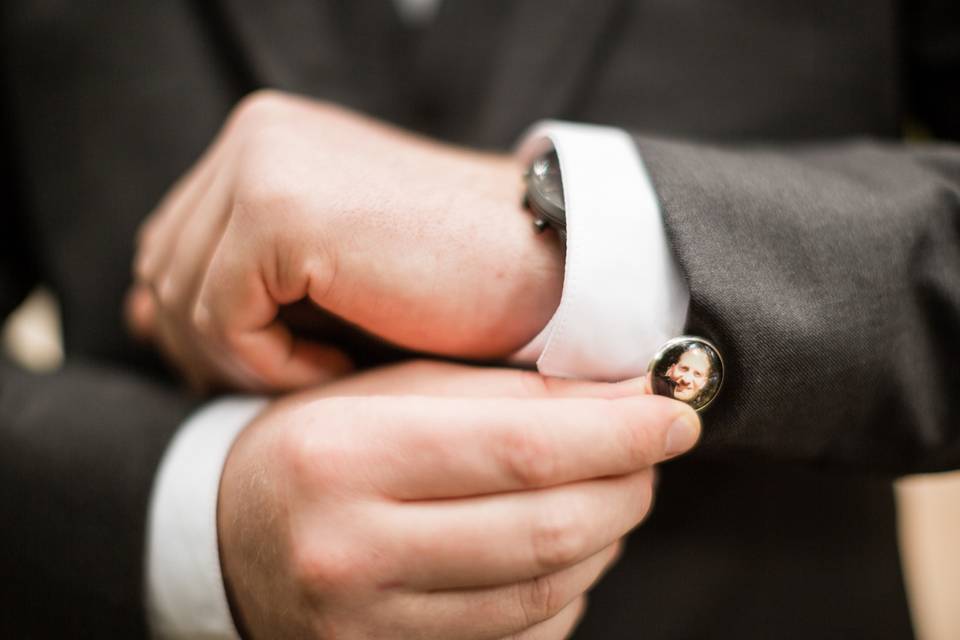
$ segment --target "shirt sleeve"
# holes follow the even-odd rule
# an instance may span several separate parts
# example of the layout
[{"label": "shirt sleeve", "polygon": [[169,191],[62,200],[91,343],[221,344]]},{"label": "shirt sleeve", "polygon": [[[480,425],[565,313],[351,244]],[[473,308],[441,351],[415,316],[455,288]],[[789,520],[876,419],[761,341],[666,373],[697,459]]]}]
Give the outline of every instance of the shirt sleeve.
[{"label": "shirt sleeve", "polygon": [[265,406],[266,400],[259,398],[233,397],[215,401],[195,412],[182,426],[167,449],[156,477],[150,505],[146,551],[146,582],[147,606],[152,634],[155,638],[168,639],[240,640],[229,611],[220,565],[216,517],[220,478],[227,455],[237,435]]},{"label": "shirt sleeve", "polygon": [[618,128],[547,120],[535,125],[520,141],[516,154],[527,164],[552,146],[559,157],[565,202],[567,235],[564,281],[560,304],[544,330],[513,357],[516,362],[536,363],[539,372],[549,376],[617,380],[644,374],[649,361],[662,343],[682,332],[689,303],[689,292],[668,242],[656,194],[632,136]]}]

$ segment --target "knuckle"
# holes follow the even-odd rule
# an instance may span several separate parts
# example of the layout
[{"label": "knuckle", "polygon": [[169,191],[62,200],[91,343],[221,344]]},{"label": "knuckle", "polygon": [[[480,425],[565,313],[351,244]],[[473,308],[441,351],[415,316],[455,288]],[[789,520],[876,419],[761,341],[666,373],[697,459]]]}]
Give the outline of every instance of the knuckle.
[{"label": "knuckle", "polygon": [[640,421],[631,418],[631,413],[611,407],[609,419],[615,430],[621,437],[620,448],[625,453],[629,467],[635,469],[649,467],[655,460],[661,448],[649,429]]},{"label": "knuckle", "polygon": [[162,307],[169,309],[175,308],[179,303],[181,295],[181,288],[176,279],[170,276],[165,276],[160,281],[156,288],[156,293],[158,301]]},{"label": "knuckle", "polygon": [[247,163],[242,171],[257,178],[241,180],[237,190],[234,207],[231,213],[231,222],[235,222],[238,229],[248,230],[255,228],[259,230],[266,228],[277,232],[288,231],[295,234],[303,230],[302,226],[294,226],[301,201],[300,187],[287,176],[282,175],[277,167],[271,168],[260,168],[260,160],[254,159]]},{"label": "knuckle", "polygon": [[521,428],[507,430],[501,439],[501,457],[506,473],[524,487],[539,487],[549,484],[556,474],[557,462],[556,454],[542,430]]},{"label": "knuckle", "polygon": [[322,470],[326,468],[325,464],[330,453],[322,440],[311,433],[309,429],[293,428],[288,428],[281,438],[279,456],[297,484],[315,485],[322,478]]},{"label": "knuckle", "polygon": [[586,551],[587,541],[579,519],[571,508],[560,508],[555,506],[544,510],[536,517],[532,527],[531,544],[533,557],[538,567],[550,571],[555,571],[567,567],[580,559]]},{"label": "knuckle", "polygon": [[623,487],[615,498],[618,502],[620,512],[623,516],[625,523],[629,529],[636,527],[648,517],[653,505],[653,483],[651,470],[645,470],[633,475],[628,480],[628,484]]},{"label": "knuckle", "polygon": [[371,631],[366,620],[353,617],[350,612],[342,612],[334,608],[314,617],[304,635],[295,637],[314,638],[335,638],[339,640],[363,640],[374,637],[381,637],[376,635],[379,630],[375,627]]},{"label": "knuckle", "polygon": [[654,500],[654,471],[651,468],[640,475],[635,501],[635,506],[638,522],[644,520],[649,514],[652,509]]},{"label": "knuckle", "polygon": [[153,279],[154,273],[154,266],[152,257],[152,253],[150,249],[141,249],[134,261],[134,273],[137,280],[141,282],[149,282]]},{"label": "knuckle", "polygon": [[210,313],[206,306],[198,302],[193,307],[190,314],[190,322],[193,329],[197,334],[210,337],[213,333],[213,325]]},{"label": "knuckle", "polygon": [[249,126],[237,145],[233,205],[230,215],[231,223],[236,223],[237,229],[247,232],[253,227],[261,232],[265,228],[276,234],[286,232],[286,237],[297,239],[305,228],[303,216],[323,185],[317,183],[305,184],[299,171],[303,153],[301,139],[286,117],[279,117],[271,121],[261,116],[256,126]]},{"label": "knuckle", "polygon": [[234,107],[229,118],[229,125],[238,126],[252,125],[256,126],[272,120],[285,110],[291,98],[282,92],[274,89],[259,89],[244,96]]},{"label": "knuckle", "polygon": [[[370,569],[370,564],[362,553],[356,553],[348,547],[338,547],[326,540],[321,544],[314,542],[296,542],[293,547],[291,572],[301,591],[305,594],[309,595],[343,593],[352,590],[366,578]],[[317,539],[315,535],[305,535],[301,538]]]},{"label": "knuckle", "polygon": [[562,609],[564,604],[555,577],[550,575],[543,575],[518,585],[518,610],[522,624],[526,627],[536,624],[553,616]]},{"label": "knuckle", "polygon": [[[279,456],[296,484],[309,487],[311,491],[335,491],[357,472],[358,457],[351,444],[353,440],[346,436],[337,438],[328,430],[312,428],[320,420],[345,426],[349,424],[349,409],[337,410],[338,401],[322,400],[307,406],[292,417],[291,426],[281,435]],[[349,433],[349,429],[344,429],[343,433]]]},{"label": "knuckle", "polygon": [[265,208],[272,205],[280,196],[276,187],[269,176],[264,176],[262,180],[253,181],[244,179],[238,185],[233,206],[230,212],[229,218],[230,230],[245,231],[256,229],[269,220],[269,216],[265,215]]},{"label": "knuckle", "polygon": [[299,475],[302,470],[311,467],[314,463],[314,458],[318,453],[305,435],[305,430],[288,427],[282,431],[278,437],[278,442],[276,456],[282,463],[283,467],[292,471],[295,478]]},{"label": "knuckle", "polygon": [[418,378],[430,375],[438,371],[442,372],[450,366],[452,372],[453,365],[442,362],[434,361],[424,358],[419,359],[409,360],[396,365],[391,366],[396,370],[411,378]]},{"label": "knuckle", "polygon": [[549,394],[554,389],[556,378],[548,378],[534,371],[517,371],[517,375],[522,393],[526,396],[533,397],[537,397]]}]

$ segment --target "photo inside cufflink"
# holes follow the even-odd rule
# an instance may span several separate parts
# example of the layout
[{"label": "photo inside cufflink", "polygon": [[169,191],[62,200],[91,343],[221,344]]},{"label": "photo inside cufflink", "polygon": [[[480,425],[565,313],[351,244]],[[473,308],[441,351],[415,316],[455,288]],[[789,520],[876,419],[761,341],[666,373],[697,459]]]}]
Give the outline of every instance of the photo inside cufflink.
[{"label": "photo inside cufflink", "polygon": [[680,336],[669,341],[660,348],[651,362],[648,372],[650,390],[655,394],[673,398],[686,403],[698,411],[703,411],[716,397],[723,382],[723,362],[718,350],[709,342],[696,336]]}]

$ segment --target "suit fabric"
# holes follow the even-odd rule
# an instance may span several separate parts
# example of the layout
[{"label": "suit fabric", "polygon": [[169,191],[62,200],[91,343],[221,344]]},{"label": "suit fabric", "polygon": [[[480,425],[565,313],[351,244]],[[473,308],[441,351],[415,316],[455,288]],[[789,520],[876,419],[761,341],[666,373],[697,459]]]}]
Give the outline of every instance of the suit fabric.
[{"label": "suit fabric", "polygon": [[960,15],[956,3],[849,0],[693,2],[606,0],[559,3],[535,0],[445,1],[434,23],[419,32],[403,28],[388,0],[250,0],[64,3],[11,0],[3,4],[0,42],[4,229],[0,257],[0,301],[6,314],[39,282],[54,289],[62,303],[68,365],[56,374],[37,376],[4,362],[0,376],[0,609],[0,632],[6,637],[146,637],[142,566],[145,517],[152,478],[169,438],[198,401],[177,390],[153,357],[127,340],[119,310],[129,278],[135,228],[171,183],[201,153],[236,100],[263,85],[337,102],[456,143],[506,150],[528,124],[545,117],[618,125],[633,131],[661,202],[668,234],[692,294],[687,328],[719,345],[728,367],[723,394],[706,415],[703,445],[691,459],[664,466],[654,514],[630,538],[623,560],[595,590],[577,638],[903,638],[912,635],[897,552],[891,482],[895,474],[951,468],[960,465],[960,351],[960,149],[952,144],[906,145],[899,140],[908,119],[945,140],[960,138]]}]

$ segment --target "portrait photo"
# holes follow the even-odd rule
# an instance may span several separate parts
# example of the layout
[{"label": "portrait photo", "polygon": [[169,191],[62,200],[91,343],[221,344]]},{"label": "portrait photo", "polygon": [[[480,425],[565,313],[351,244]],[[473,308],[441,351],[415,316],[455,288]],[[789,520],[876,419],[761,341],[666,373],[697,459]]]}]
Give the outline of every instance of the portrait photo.
[{"label": "portrait photo", "polygon": [[654,358],[650,368],[651,388],[653,393],[682,401],[699,411],[705,409],[717,395],[722,382],[723,374],[722,361],[716,348],[706,340],[688,336],[683,336],[670,341],[664,345]]}]

